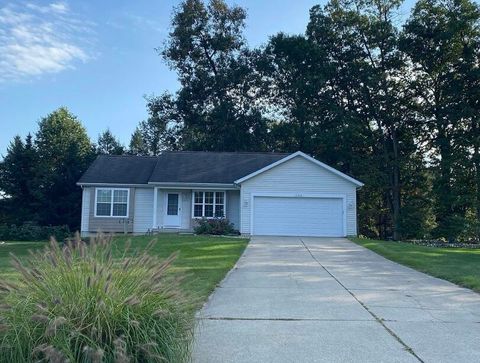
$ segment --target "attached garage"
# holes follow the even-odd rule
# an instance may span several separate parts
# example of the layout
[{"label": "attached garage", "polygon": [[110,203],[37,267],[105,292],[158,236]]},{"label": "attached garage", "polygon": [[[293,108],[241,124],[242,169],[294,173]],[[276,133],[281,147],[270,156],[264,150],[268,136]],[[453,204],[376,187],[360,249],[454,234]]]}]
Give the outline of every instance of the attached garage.
[{"label": "attached garage", "polygon": [[253,196],[252,233],[258,235],[304,236],[319,236],[338,237],[346,235],[345,229],[344,210],[344,198],[340,196],[266,196]]},{"label": "attached garage", "polygon": [[240,188],[240,231],[244,235],[310,236],[333,237],[340,237],[357,234],[356,192],[363,184],[347,175],[303,153],[298,152],[236,181]]}]

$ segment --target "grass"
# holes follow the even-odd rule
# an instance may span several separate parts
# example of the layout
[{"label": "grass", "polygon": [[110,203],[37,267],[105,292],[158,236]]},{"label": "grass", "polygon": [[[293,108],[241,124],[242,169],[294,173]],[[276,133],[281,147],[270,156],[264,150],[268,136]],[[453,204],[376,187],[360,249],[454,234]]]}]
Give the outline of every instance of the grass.
[{"label": "grass", "polygon": [[454,248],[445,248],[429,247],[414,245],[407,243],[388,241],[383,241],[367,239],[351,238],[352,241],[377,253],[391,260],[436,277],[441,278],[471,289],[480,292],[480,249]]},{"label": "grass", "polygon": [[[132,249],[136,247],[140,249],[145,248],[153,238],[158,241],[152,249],[152,253],[162,258],[166,258],[174,252],[178,251],[179,255],[173,265],[172,272],[177,272],[187,275],[181,287],[186,291],[196,295],[200,304],[205,300],[225,275],[234,265],[245,248],[249,240],[240,238],[168,234],[152,236],[119,236],[115,238],[115,255],[120,256],[125,242],[130,239],[132,243]],[[28,249],[36,249],[45,247],[45,242],[21,242],[7,241],[6,244],[0,245],[0,279],[12,279],[16,278],[16,272],[11,266],[9,254],[11,252],[21,259],[28,254]]]}]

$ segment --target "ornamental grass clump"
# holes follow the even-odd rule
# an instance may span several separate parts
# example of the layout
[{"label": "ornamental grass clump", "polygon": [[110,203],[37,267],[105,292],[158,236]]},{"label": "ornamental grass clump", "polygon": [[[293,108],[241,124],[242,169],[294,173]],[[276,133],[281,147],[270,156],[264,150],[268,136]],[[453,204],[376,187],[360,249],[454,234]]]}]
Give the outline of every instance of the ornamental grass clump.
[{"label": "ornamental grass clump", "polygon": [[12,255],[13,264],[21,275],[16,283],[0,282],[0,362],[117,362],[183,362],[189,359],[192,336],[192,302],[179,290],[179,279],[168,273],[175,255],[163,261],[149,254],[153,241],[143,252],[131,251],[126,245],[121,258],[113,258],[113,245],[110,239],[103,236],[91,240],[89,245],[77,238],[61,247],[54,239],[44,251],[32,252],[24,263]]}]

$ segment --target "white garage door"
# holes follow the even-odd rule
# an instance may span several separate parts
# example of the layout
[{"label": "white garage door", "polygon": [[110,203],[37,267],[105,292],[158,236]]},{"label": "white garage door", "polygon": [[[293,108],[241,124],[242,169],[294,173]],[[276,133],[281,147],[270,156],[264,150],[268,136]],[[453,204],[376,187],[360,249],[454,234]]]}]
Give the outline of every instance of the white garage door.
[{"label": "white garage door", "polygon": [[293,197],[255,196],[253,203],[253,229],[252,234],[257,235],[302,236],[322,236],[335,237],[344,236],[343,198],[315,198]]}]

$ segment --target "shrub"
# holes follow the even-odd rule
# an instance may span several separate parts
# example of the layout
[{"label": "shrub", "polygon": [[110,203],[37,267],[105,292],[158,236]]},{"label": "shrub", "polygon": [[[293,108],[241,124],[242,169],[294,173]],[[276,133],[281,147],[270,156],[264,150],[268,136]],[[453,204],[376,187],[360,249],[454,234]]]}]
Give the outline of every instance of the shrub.
[{"label": "shrub", "polygon": [[162,261],[148,254],[153,243],[142,253],[135,251],[131,254],[127,246],[121,259],[112,259],[112,242],[103,236],[92,240],[88,246],[78,238],[73,242],[69,242],[62,248],[53,239],[46,251],[34,252],[24,264],[12,255],[13,263],[22,276],[16,284],[0,282],[0,297],[3,320],[0,326],[0,362],[121,362],[183,362],[188,359],[192,336],[192,304],[179,290],[179,279],[167,273],[175,256]]},{"label": "shrub", "polygon": [[196,234],[226,235],[239,234],[239,233],[234,227],[232,223],[230,223],[228,219],[222,218],[215,218],[211,219],[203,218],[198,220],[196,226],[194,230]]},{"label": "shrub", "polygon": [[57,226],[40,226],[34,222],[26,222],[20,226],[12,225],[0,225],[0,239],[3,240],[28,241],[41,241],[48,240],[52,237],[62,241],[66,238],[71,237],[72,233],[67,225]]}]

